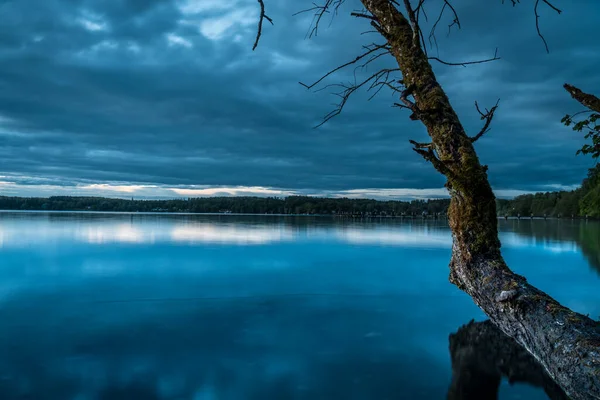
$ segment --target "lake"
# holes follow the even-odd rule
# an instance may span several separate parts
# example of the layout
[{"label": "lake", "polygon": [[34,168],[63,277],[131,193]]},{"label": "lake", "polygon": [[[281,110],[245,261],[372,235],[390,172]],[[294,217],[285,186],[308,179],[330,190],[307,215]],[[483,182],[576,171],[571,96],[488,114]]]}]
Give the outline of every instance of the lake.
[{"label": "lake", "polygon": [[[173,399],[445,399],[453,374],[449,337],[470,321],[487,320],[469,297],[448,282],[451,236],[444,221],[360,220],[301,217],[170,215],[0,212],[0,398],[48,400]],[[600,224],[567,220],[531,221],[499,221],[504,255],[510,267],[572,309],[598,319],[600,315]],[[500,388],[500,399],[548,399],[543,389],[523,383],[510,384],[504,380]],[[484,325],[472,324],[470,330]]]}]

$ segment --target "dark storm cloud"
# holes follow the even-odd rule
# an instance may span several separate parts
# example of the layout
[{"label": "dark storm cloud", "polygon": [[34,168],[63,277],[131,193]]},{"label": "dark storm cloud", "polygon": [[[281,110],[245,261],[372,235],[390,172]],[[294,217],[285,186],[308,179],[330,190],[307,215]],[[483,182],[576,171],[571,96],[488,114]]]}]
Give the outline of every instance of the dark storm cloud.
[{"label": "dark storm cloud", "polygon": [[[412,188],[440,188],[444,181],[409,149],[408,138],[423,139],[424,129],[390,106],[394,99],[385,93],[368,102],[364,93],[351,100],[343,114],[320,129],[311,129],[337,100],[326,92],[308,93],[296,81],[312,81],[345,59],[352,59],[363,44],[379,38],[359,34],[368,28],[363,22],[343,15],[360,5],[351,0],[329,28],[327,20],[316,39],[304,40],[310,16],[290,17],[302,7],[296,2],[267,2],[276,25],[266,27],[258,50],[250,51],[256,23],[256,1],[242,0],[226,3],[209,0],[186,1],[98,0],[24,0],[0,3],[0,174],[20,184],[46,182],[61,186],[95,182],[112,182],[166,186],[257,186],[301,190],[332,190]],[[544,9],[541,22],[552,51],[548,56],[535,32],[533,9],[525,2],[515,9],[504,4],[457,1],[464,29],[447,37],[444,24],[438,35],[440,57],[454,62],[492,55],[496,46],[503,60],[468,68],[435,66],[440,78],[469,131],[476,132],[481,122],[472,104],[475,99],[489,107],[500,97],[501,105],[491,133],[477,144],[483,161],[489,165],[492,184],[499,189],[545,190],[560,185],[578,184],[590,161],[573,156],[582,139],[558,123],[563,114],[578,109],[561,87],[566,80],[594,92],[600,83],[592,68],[600,61],[594,45],[594,18],[600,7],[581,0],[569,3],[560,17]],[[352,69],[333,77],[328,83],[352,79]]]}]

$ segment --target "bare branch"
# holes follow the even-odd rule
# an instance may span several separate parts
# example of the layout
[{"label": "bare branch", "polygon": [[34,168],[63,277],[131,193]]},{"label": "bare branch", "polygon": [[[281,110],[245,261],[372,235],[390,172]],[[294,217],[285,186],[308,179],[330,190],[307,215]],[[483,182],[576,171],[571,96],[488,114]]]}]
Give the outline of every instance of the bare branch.
[{"label": "bare branch", "polygon": [[[546,49],[547,53],[549,53],[549,48],[546,40],[542,33],[540,28],[539,23],[540,16],[538,12],[540,1],[547,5],[550,8],[560,14],[562,13],[562,10],[553,5],[550,0],[536,0],[534,6],[534,11],[536,22],[536,30],[538,35],[541,39]],[[512,5],[515,6],[521,1],[519,0],[511,0]],[[502,0],[503,5],[505,2],[505,0]]]},{"label": "bare branch", "polygon": [[[446,164],[437,157],[434,151],[432,144],[428,144],[418,143],[410,139],[410,143],[414,145],[413,150],[424,158],[425,160],[430,162],[437,171],[449,177],[455,177],[454,173],[450,170]],[[426,150],[422,149],[426,147]]]},{"label": "bare branch", "polygon": [[367,14],[356,12],[351,12],[351,14],[349,15],[359,18],[363,18],[371,20],[375,20],[376,19],[372,16]]},{"label": "bare branch", "polygon": [[549,48],[547,42],[545,38],[542,34],[540,30],[539,23],[540,16],[538,13],[538,8],[540,0],[536,0],[534,8],[535,17],[536,21],[536,29],[539,37],[540,37],[544,44],[547,53],[549,53]]},{"label": "bare branch", "polygon": [[452,5],[449,0],[444,0],[444,2],[451,10],[453,14],[453,21],[449,26],[449,31],[452,26],[457,25],[458,28],[461,29],[461,24],[457,13],[455,9]]},{"label": "bare branch", "polygon": [[479,114],[481,115],[481,119],[485,121],[484,126],[476,136],[470,138],[473,143],[479,139],[486,133],[490,130],[489,127],[491,123],[499,104],[499,99],[496,104],[489,110],[485,108],[485,113],[481,111],[477,102],[475,102],[475,106]]},{"label": "bare branch", "polygon": [[372,22],[371,20],[371,26],[373,26],[378,33],[385,38],[388,39],[388,35],[387,34],[377,22],[373,20]]},{"label": "bare branch", "polygon": [[552,4],[547,0],[542,0],[543,2],[559,14],[563,13],[561,12],[563,11],[559,9]]},{"label": "bare branch", "polygon": [[440,12],[430,31],[429,35],[429,39],[430,47],[432,47],[434,42],[437,50],[438,46],[437,45],[437,40],[435,34],[435,32],[437,28],[438,23],[441,21],[444,11],[448,4],[444,3]]},{"label": "bare branch", "polygon": [[322,122],[315,126],[316,129],[321,126],[333,118],[341,113],[348,100],[352,94],[369,83],[372,83],[368,86],[367,91],[377,88],[376,93],[368,99],[372,99],[383,87],[382,82],[389,81],[390,75],[395,72],[400,72],[399,67],[394,69],[382,69],[373,74],[362,81],[358,83],[356,82],[349,84],[334,84],[328,85],[318,90],[319,91],[334,87],[338,87],[342,89],[340,92],[334,94],[341,98],[340,102],[335,105],[335,109],[328,113],[324,118]]},{"label": "bare branch", "polygon": [[456,25],[461,30],[461,25],[460,20],[457,13],[455,9],[452,5],[449,0],[444,0],[444,3],[441,9],[437,19],[433,25],[429,34],[429,39],[430,47],[433,47],[433,44],[435,44],[436,49],[438,48],[436,35],[435,34],[437,27],[443,16],[446,8],[450,9],[453,15],[452,22],[448,26],[448,34],[450,34],[451,28]]},{"label": "bare branch", "polygon": [[404,0],[404,4],[407,12],[412,29],[413,37],[413,46],[418,47],[420,38],[420,29],[417,16],[411,5],[410,0]]},{"label": "bare branch", "polygon": [[253,51],[257,48],[262,32],[262,27],[264,19],[268,20],[273,26],[273,21],[270,17],[265,14],[265,8],[263,0],[257,0],[260,6],[260,13],[257,32],[255,42],[252,49]]},{"label": "bare branch", "polygon": [[445,65],[454,66],[461,66],[465,67],[468,65],[479,64],[486,63],[498,60],[501,58],[497,56],[497,48],[494,55],[492,58],[480,60],[464,62],[452,63],[454,62],[447,62],[443,60],[438,57],[428,57],[429,60],[433,60],[441,63]]},{"label": "bare branch", "polygon": [[308,12],[314,11],[314,17],[308,31],[307,37],[310,38],[317,35],[319,26],[324,15],[333,12],[334,15],[336,15],[338,10],[345,0],[326,0],[324,4],[320,5],[313,3],[313,7],[294,13],[293,15],[296,15]]},{"label": "bare branch", "polygon": [[409,118],[412,120],[418,120],[420,117],[420,111],[414,102],[413,102],[407,98],[411,96],[415,88],[415,85],[409,85],[401,94],[400,99],[404,106],[412,111],[412,113]]},{"label": "bare branch", "polygon": [[410,143],[416,148],[432,148],[433,144],[431,143],[423,143],[417,142],[413,140],[409,140]]},{"label": "bare branch", "polygon": [[[360,60],[373,53],[379,50],[383,49],[387,49],[387,44],[377,45],[373,44],[369,49],[369,45],[364,47],[368,50],[362,54],[358,56],[354,59],[339,66],[331,70],[324,75],[320,78],[311,84],[307,84],[300,82],[299,83],[307,89],[311,89],[317,85],[330,75],[350,65],[354,64]],[[364,67],[375,59],[371,59],[371,60],[362,65]],[[381,54],[386,54],[389,50],[384,53]]]},{"label": "bare branch", "polygon": [[417,22],[418,20],[421,12],[422,12],[427,22],[428,18],[427,15],[423,6],[425,0],[421,0],[415,9],[415,10],[417,17]]}]

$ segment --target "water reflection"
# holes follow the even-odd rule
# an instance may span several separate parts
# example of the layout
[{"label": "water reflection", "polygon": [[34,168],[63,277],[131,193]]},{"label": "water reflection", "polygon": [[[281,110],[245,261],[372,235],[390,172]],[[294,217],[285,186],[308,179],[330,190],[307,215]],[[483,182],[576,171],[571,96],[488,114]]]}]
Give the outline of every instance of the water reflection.
[{"label": "water reflection", "polygon": [[[483,345],[494,340],[485,323],[468,325],[451,338],[451,358],[448,353],[448,334],[466,320],[485,318],[469,297],[447,282],[451,234],[444,222],[384,220],[380,222],[339,220],[330,218],[287,218],[271,217],[0,213],[0,399],[96,400],[101,399],[368,399],[441,399],[448,395],[448,384],[464,386],[469,366],[484,361],[475,372],[484,372],[490,395],[498,391],[498,374],[519,377],[509,359],[498,361]],[[581,254],[591,250],[581,241],[595,225],[565,225],[547,233],[538,227],[551,221],[501,222],[501,237],[511,266],[562,302],[580,312],[600,315],[599,281]],[[502,399],[547,399],[542,390],[499,385]]]},{"label": "water reflection", "polygon": [[528,240],[539,245],[542,245],[566,248],[570,245],[579,248],[591,266],[600,274],[600,223],[593,221],[576,221],[565,219],[567,220],[527,221],[512,220],[506,221],[501,221],[499,227],[501,231],[505,231],[512,232],[518,235],[521,240]]},{"label": "water reflection", "polygon": [[[255,245],[306,239],[318,240],[333,234],[338,240],[359,245],[411,246],[449,248],[451,240],[447,225],[441,221],[405,221],[388,219],[367,222],[328,218],[292,217],[168,215],[60,213],[6,213],[0,213],[0,247],[24,245],[36,240],[49,241],[73,240],[96,244],[121,243],[150,244],[164,242],[232,244],[243,245]],[[564,220],[532,221],[502,220],[498,223],[504,247],[540,247],[552,252],[577,252],[582,249],[592,265],[600,271],[600,223]]]},{"label": "water reflection", "polygon": [[123,243],[128,244],[147,244],[162,243],[260,245],[298,240],[316,240],[336,238],[340,241],[360,245],[408,246],[450,248],[451,240],[447,228],[443,223],[428,221],[420,223],[367,223],[326,218],[297,218],[218,216],[201,216],[89,214],[0,213],[0,247],[20,246],[29,244],[38,240],[45,242],[51,241],[58,242],[67,240],[95,244]]},{"label": "water reflection", "polygon": [[[418,318],[407,312],[396,314],[393,303],[386,300],[317,299],[308,297],[299,300],[268,299],[170,304],[161,303],[145,304],[122,303],[111,306],[89,306],[85,310],[62,303],[31,321],[22,315],[22,301],[33,303],[45,300],[41,298],[17,301],[19,308],[4,307],[0,313],[4,324],[0,336],[0,399],[88,400],[107,399],[149,400],[202,399],[399,399],[436,399],[444,397],[446,371],[439,361],[426,352],[427,344],[416,335]],[[76,292],[65,293],[64,300],[75,298]]]},{"label": "water reflection", "polygon": [[463,326],[456,332],[450,335],[450,352],[452,363],[452,379],[448,392],[447,400],[498,400],[500,386],[502,379],[507,379],[510,384],[523,383],[543,389],[550,400],[570,400],[563,391],[549,376],[541,365],[522,347],[503,333],[488,320],[483,322],[471,322]]}]

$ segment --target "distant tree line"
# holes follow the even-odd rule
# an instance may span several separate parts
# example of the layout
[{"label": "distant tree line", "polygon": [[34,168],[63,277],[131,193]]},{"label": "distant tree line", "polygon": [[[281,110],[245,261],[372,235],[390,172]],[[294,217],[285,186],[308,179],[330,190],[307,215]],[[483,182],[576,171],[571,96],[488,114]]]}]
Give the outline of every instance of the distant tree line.
[{"label": "distant tree line", "polygon": [[600,218],[600,163],[588,171],[588,176],[583,182],[580,188],[572,191],[565,191],[541,193],[522,195],[510,200],[497,199],[497,210],[499,215],[517,216],[520,215],[524,217],[532,215],[540,217],[545,215],[549,217],[583,217]]},{"label": "distant tree line", "polygon": [[381,201],[369,199],[321,198],[305,196],[291,196],[286,198],[266,197],[213,197],[167,200],[134,200],[94,197],[83,197],[55,196],[47,198],[33,198],[9,197],[1,196],[0,201],[0,209],[7,210],[85,211],[124,212],[178,212],[201,213],[241,213],[264,214],[299,214],[322,215],[359,216],[441,215],[445,213],[449,203],[448,199],[401,201]]},{"label": "distant tree line", "polygon": [[[0,196],[0,209],[5,210],[89,211],[136,212],[169,212],[214,213],[283,214],[333,215],[344,216],[442,216],[446,214],[450,199],[442,199],[403,201],[380,201],[371,199],[321,198],[305,196],[291,196],[286,198],[268,197],[213,197],[166,200],[134,200],[94,197],[55,196],[47,198],[29,198]],[[572,191],[551,192],[522,195],[510,200],[497,199],[498,216],[527,217],[532,214],[537,217],[583,217],[600,218],[600,164],[589,172],[581,187]]]}]

